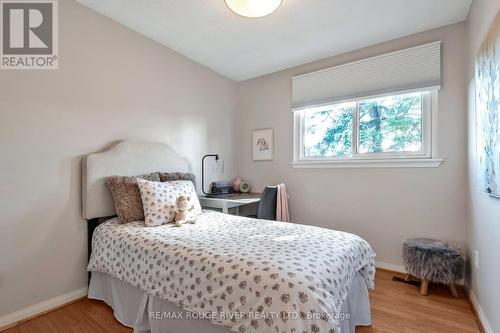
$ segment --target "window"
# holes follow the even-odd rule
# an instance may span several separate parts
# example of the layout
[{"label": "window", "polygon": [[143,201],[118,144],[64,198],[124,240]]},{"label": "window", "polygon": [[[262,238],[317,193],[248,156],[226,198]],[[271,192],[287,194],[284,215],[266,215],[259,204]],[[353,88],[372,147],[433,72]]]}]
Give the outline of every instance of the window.
[{"label": "window", "polygon": [[376,166],[438,166],[442,160],[433,159],[436,153],[436,148],[431,141],[436,135],[433,120],[436,115],[437,92],[433,91],[400,93],[353,100],[339,103],[302,109],[294,112],[295,122],[295,154],[292,166],[303,167],[356,166],[372,164]]}]

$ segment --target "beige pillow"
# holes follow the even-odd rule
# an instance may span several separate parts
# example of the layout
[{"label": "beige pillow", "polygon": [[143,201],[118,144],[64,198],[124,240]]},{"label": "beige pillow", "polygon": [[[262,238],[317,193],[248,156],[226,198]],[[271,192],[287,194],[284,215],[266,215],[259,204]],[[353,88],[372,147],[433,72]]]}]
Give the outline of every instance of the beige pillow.
[{"label": "beige pillow", "polygon": [[188,206],[194,208],[190,213],[194,216],[201,214],[201,208],[193,183],[187,180],[181,181],[158,182],[154,182],[138,179],[138,185],[141,195],[145,217],[144,221],[146,226],[157,226],[174,221],[175,215],[177,198],[182,195],[188,198],[189,202]]},{"label": "beige pillow", "polygon": [[146,180],[159,182],[160,180],[158,173],[153,173],[151,174],[134,177],[116,176],[108,177],[106,180],[107,185],[111,192],[114,200],[116,213],[117,213],[118,223],[122,224],[137,221],[144,221],[144,214],[141,197],[137,182],[137,178],[146,179]]}]

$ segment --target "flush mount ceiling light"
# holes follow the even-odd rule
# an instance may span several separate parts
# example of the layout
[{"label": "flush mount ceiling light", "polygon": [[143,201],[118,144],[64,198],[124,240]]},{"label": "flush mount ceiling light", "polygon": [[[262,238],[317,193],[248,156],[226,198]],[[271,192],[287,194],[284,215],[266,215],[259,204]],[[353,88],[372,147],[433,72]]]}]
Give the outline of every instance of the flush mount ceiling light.
[{"label": "flush mount ceiling light", "polygon": [[234,12],[239,15],[246,17],[252,18],[256,18],[266,16],[272,13],[277,10],[280,6],[283,0],[225,0],[226,5]]}]

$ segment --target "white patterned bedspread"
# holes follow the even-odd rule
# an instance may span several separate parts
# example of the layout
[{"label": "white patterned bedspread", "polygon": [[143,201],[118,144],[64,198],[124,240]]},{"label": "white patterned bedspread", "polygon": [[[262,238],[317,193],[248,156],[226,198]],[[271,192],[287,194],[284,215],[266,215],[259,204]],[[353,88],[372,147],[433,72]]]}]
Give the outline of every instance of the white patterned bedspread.
[{"label": "white patterned bedspread", "polygon": [[194,225],[146,227],[140,222],[121,225],[113,219],[99,226],[94,233],[92,243],[93,249],[88,270],[106,273],[160,298],[173,303],[188,311],[199,312],[216,324],[224,325],[237,332],[337,332],[341,306],[347,296],[350,284],[356,272],[360,272],[368,288],[374,288],[374,253],[368,243],[359,237],[351,234],[313,226],[253,219],[212,212],[204,212]]}]

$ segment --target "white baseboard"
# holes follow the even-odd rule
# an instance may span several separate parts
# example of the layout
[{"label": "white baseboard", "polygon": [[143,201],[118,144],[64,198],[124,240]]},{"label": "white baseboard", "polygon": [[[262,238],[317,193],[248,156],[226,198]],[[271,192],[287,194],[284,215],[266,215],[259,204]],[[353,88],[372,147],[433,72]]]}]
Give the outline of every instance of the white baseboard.
[{"label": "white baseboard", "polygon": [[406,273],[405,267],[396,265],[378,261],[376,261],[375,266],[376,264],[376,268],[386,269],[389,270],[402,273]]},{"label": "white baseboard", "polygon": [[494,333],[494,332],[491,326],[488,321],[486,316],[479,303],[473,291],[468,287],[463,287],[465,288],[468,295],[469,300],[475,311],[484,329],[485,333]]},{"label": "white baseboard", "polygon": [[6,315],[1,317],[0,318],[0,331],[14,325],[20,322],[44,313],[59,307],[87,295],[88,289],[89,288],[85,287],[53,298]]}]

